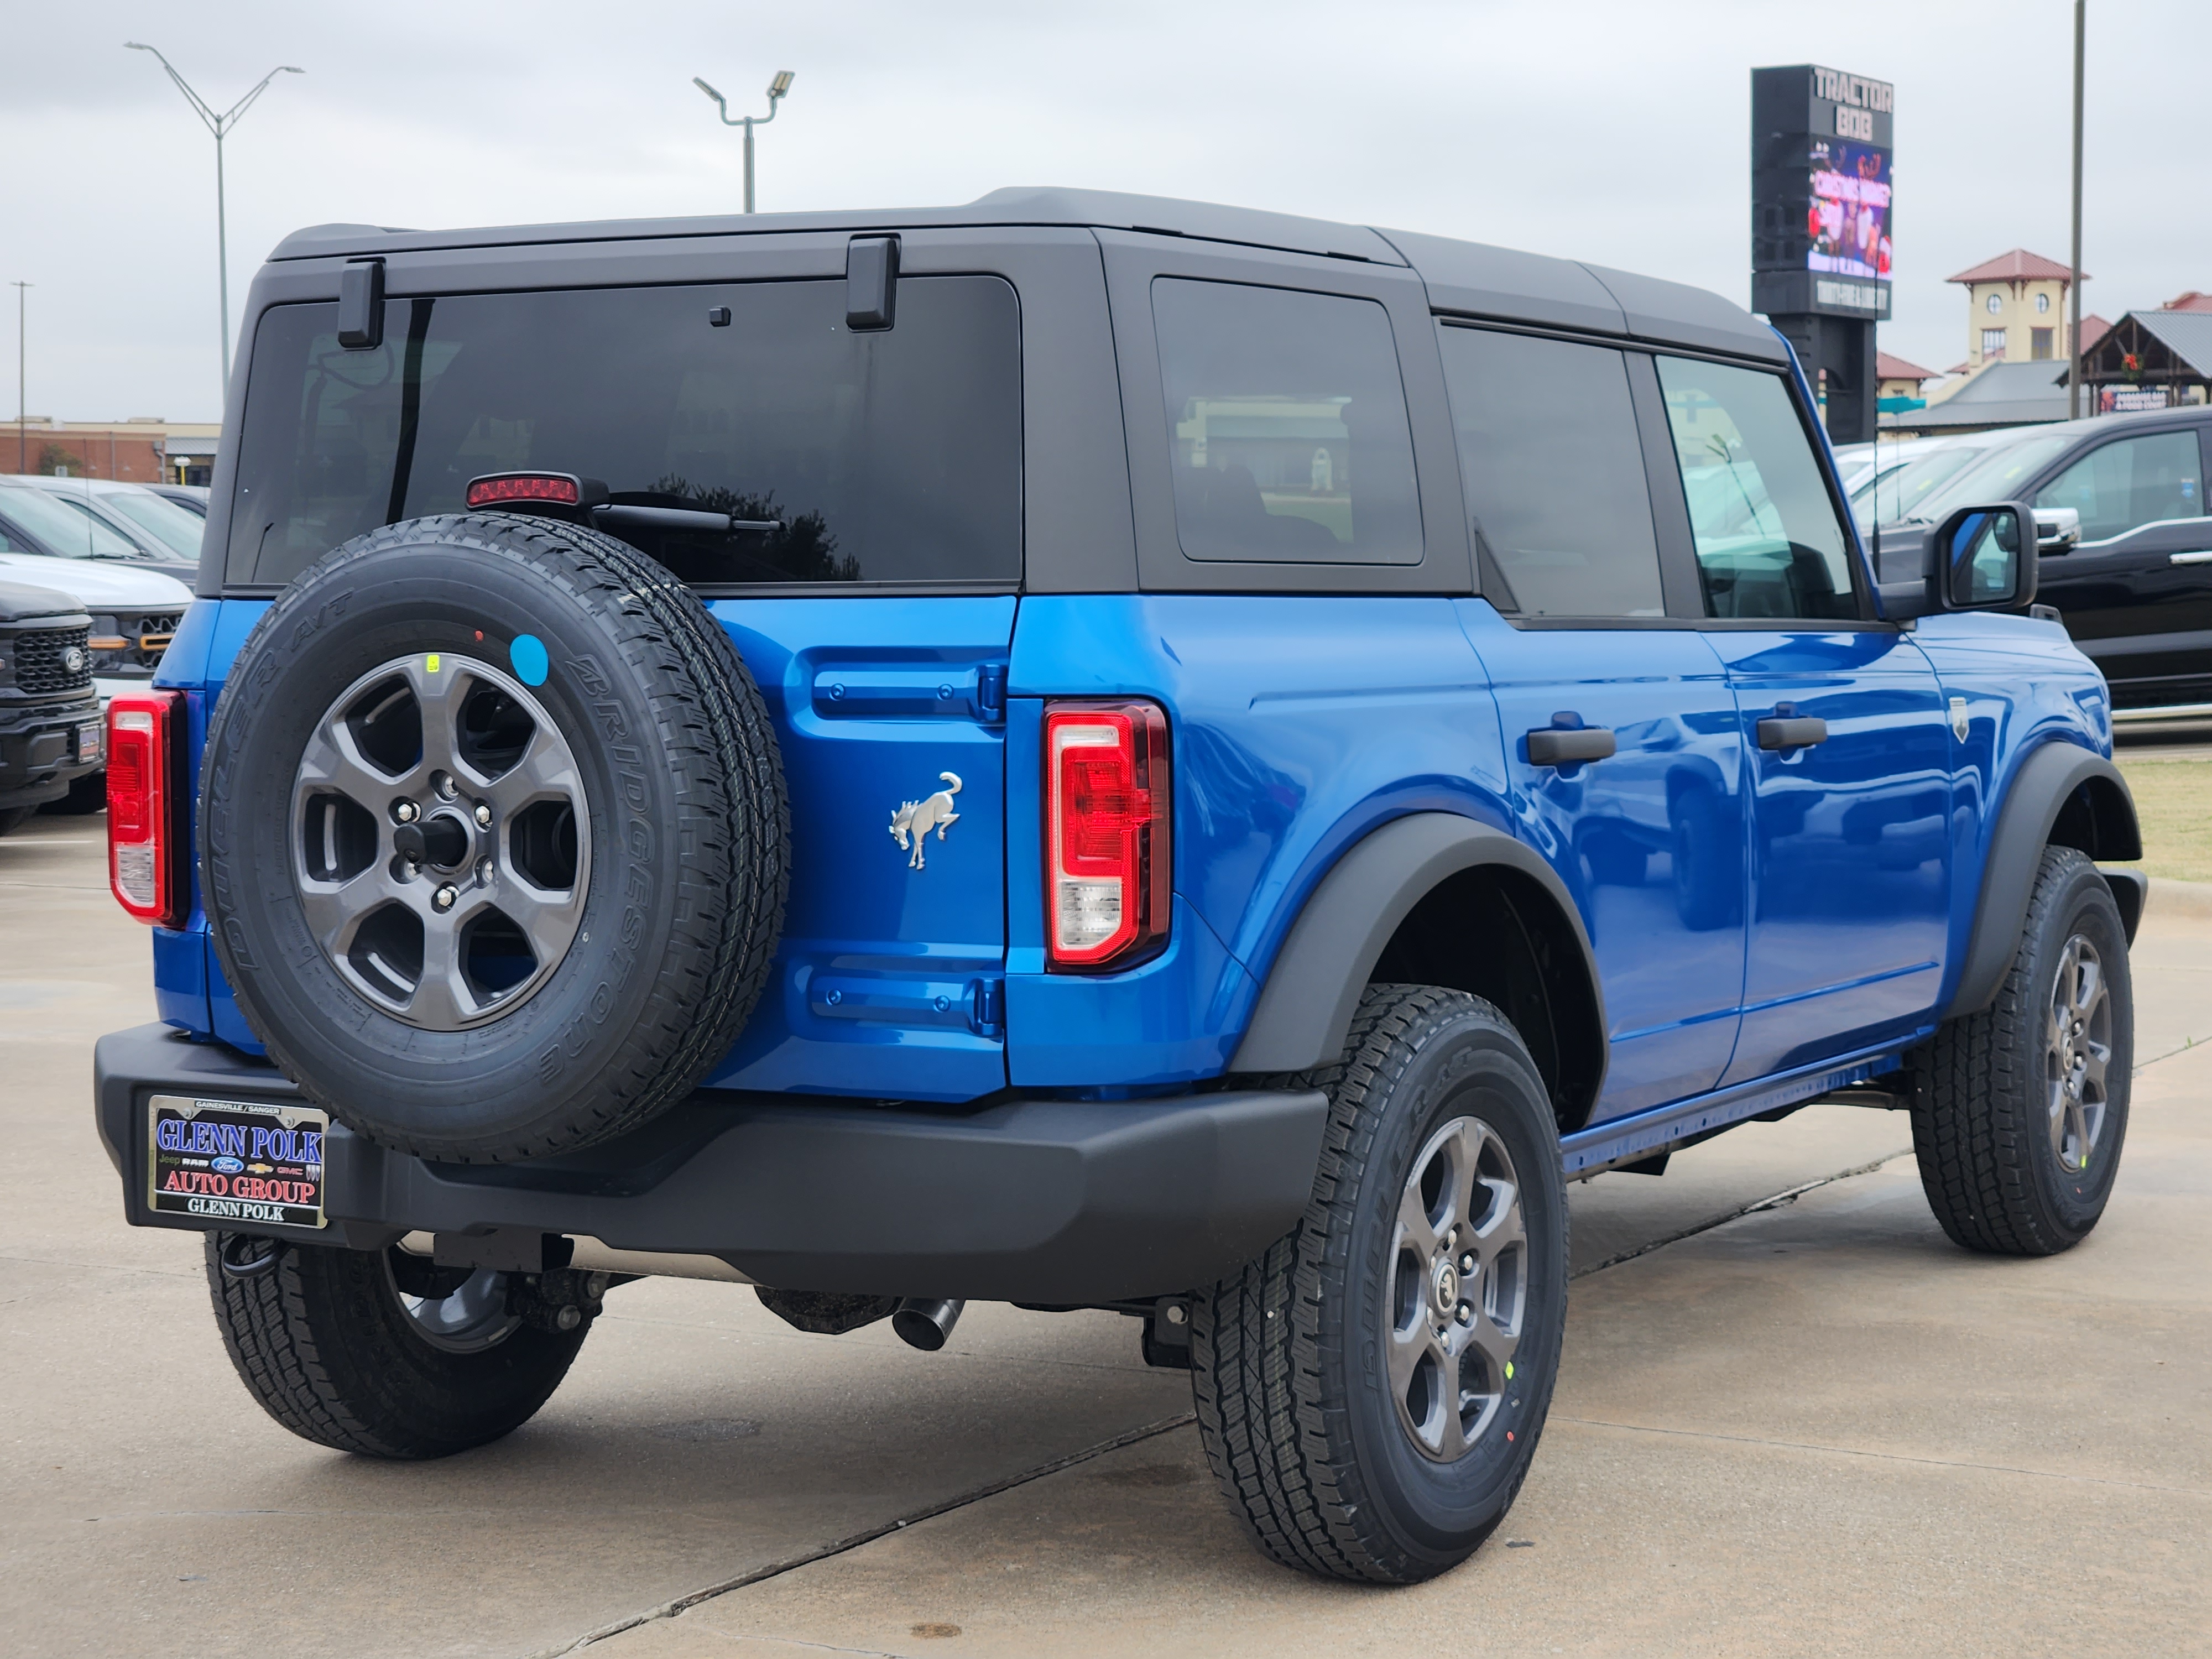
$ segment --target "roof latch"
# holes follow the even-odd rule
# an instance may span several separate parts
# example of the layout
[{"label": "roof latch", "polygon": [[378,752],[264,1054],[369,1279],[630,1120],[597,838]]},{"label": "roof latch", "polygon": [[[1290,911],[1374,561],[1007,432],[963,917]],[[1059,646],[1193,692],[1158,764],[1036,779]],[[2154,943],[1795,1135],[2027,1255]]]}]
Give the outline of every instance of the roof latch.
[{"label": "roof latch", "polygon": [[337,340],[341,347],[349,350],[378,349],[382,342],[384,301],[384,265],[381,258],[349,261],[341,272],[338,311]]},{"label": "roof latch", "polygon": [[853,331],[883,331],[893,328],[896,290],[899,265],[899,240],[895,236],[853,237],[848,243],[847,327]]}]

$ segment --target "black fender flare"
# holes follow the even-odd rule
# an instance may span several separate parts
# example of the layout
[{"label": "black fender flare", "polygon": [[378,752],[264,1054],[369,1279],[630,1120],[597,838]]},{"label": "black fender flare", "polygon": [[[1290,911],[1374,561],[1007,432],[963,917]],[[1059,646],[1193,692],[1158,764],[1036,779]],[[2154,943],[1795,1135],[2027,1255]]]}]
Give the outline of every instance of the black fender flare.
[{"label": "black fender flare", "polygon": [[[2005,794],[1984,867],[1965,963],[1957,988],[1942,1014],[1945,1018],[1978,1012],[1992,1000],[2014,955],[2044,849],[2055,842],[2076,847],[2094,860],[2127,861],[2143,856],[2135,810],[2124,778],[2109,759],[2072,743],[2057,739],[2039,746],[2021,763]],[[2137,872],[2106,872],[2131,943],[2147,896],[2148,878]]]},{"label": "black fender flare", "polygon": [[1537,852],[1504,831],[1455,813],[1430,811],[1392,820],[1350,846],[1307,898],[1270,967],[1254,1013],[1228,1069],[1236,1073],[1297,1073],[1333,1063],[1340,1056],[1359,999],[1382,951],[1414,907],[1439,884],[1463,871],[1486,865],[1510,869],[1541,888],[1572,927],[1599,1033],[1607,1031],[1601,985],[1580,913],[1559,876]]}]

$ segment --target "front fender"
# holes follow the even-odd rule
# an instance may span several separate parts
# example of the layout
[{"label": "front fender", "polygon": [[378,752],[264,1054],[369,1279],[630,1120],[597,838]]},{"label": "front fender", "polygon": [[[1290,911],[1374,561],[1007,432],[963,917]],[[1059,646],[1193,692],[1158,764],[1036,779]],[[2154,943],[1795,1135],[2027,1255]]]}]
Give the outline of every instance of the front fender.
[{"label": "front fender", "polygon": [[[1946,1018],[1979,1012],[1991,1002],[2015,954],[2044,849],[2052,843],[2072,846],[2099,860],[2133,860],[2143,856],[2132,799],[2122,775],[2109,759],[2073,743],[2057,739],[2039,745],[2023,759],[2005,793],[1983,873],[1972,934],[1958,987],[1942,1014]],[[2109,877],[2131,938],[2147,890],[2147,878],[2134,872]]]}]

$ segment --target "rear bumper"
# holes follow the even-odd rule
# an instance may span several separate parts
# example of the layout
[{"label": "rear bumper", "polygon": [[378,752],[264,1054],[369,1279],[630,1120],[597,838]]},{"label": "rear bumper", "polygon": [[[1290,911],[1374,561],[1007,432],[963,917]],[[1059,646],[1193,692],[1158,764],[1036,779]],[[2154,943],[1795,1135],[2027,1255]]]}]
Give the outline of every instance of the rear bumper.
[{"label": "rear bumper", "polygon": [[[325,1227],[258,1230],[329,1246],[379,1249],[412,1231],[458,1236],[510,1229],[595,1239],[618,1250],[716,1256],[754,1282],[795,1289],[1048,1303],[1093,1302],[1152,1296],[1212,1282],[1249,1261],[1296,1223],[1311,1192],[1327,1109],[1321,1092],[1231,1091],[1115,1103],[1008,1097],[973,1111],[922,1110],[800,1097],[703,1091],[641,1131],[582,1154],[496,1167],[438,1165],[384,1150],[334,1125],[325,1144]],[[95,1115],[132,1224],[203,1230],[222,1224],[148,1210],[147,1098],[157,1092],[263,1102],[300,1098],[280,1072],[219,1045],[190,1043],[164,1024],[149,1024],[103,1036],[95,1048]]]}]

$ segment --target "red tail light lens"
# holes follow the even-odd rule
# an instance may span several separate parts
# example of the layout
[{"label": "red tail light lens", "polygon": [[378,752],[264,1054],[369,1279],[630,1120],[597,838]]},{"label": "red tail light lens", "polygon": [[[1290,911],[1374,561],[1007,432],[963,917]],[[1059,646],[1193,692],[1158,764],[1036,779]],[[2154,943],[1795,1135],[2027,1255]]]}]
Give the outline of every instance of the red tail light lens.
[{"label": "red tail light lens", "polygon": [[181,920],[182,884],[178,878],[176,836],[170,783],[173,736],[182,695],[173,690],[120,694],[111,701],[107,713],[107,759],[108,838],[112,890],[128,913],[149,924],[173,927]]},{"label": "red tail light lens", "polygon": [[1172,876],[1170,835],[1172,803],[1168,725],[1162,709],[1150,702],[1054,702],[1048,707],[1045,738],[1048,801],[1046,854],[1048,964],[1054,969],[1082,969],[1129,966],[1164,947],[1169,933]]},{"label": "red tail light lens", "polygon": [[583,492],[580,480],[573,475],[510,473],[483,476],[471,480],[466,488],[465,502],[472,508],[526,503],[549,503],[573,506],[581,503]]}]

